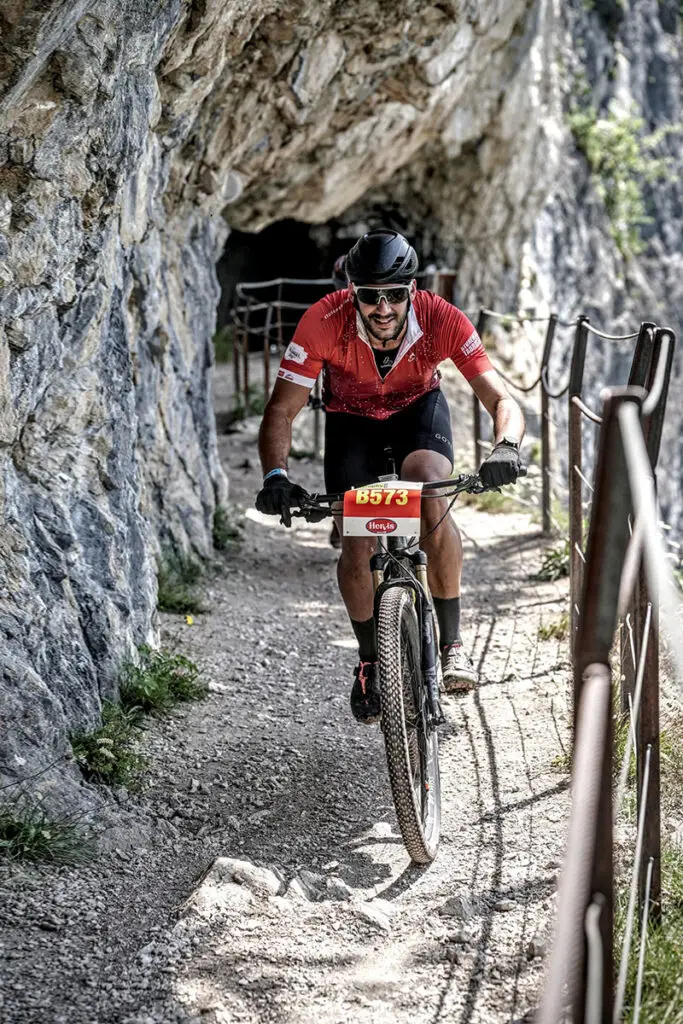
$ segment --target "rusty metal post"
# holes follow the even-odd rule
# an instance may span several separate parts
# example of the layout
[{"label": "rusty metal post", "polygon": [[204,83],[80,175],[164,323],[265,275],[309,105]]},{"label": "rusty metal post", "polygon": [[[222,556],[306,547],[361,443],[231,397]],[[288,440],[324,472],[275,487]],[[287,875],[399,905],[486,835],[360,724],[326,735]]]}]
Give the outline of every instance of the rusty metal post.
[{"label": "rusty metal post", "polygon": [[549,398],[544,381],[549,363],[557,320],[557,314],[552,314],[549,319],[541,362],[541,462],[542,484],[542,531],[547,536],[551,531],[551,499],[550,468],[551,460],[550,441]]},{"label": "rusty metal post", "polygon": [[[643,597],[640,593],[640,584],[643,577],[643,571],[641,567],[628,610],[628,625],[625,620],[621,633],[620,653],[621,667],[620,690],[620,710],[623,716],[629,715],[629,696],[633,700],[636,675],[636,667],[640,654],[640,642],[644,621],[638,612],[643,603]],[[651,322],[643,322],[640,328],[633,355],[628,382],[630,386],[648,387],[648,379],[653,362],[655,324]]]},{"label": "rusty metal post", "polygon": [[[480,401],[475,393],[472,397],[473,424],[474,462],[474,472],[476,473],[482,461],[481,430]],[[481,308],[478,315],[476,327],[477,332],[482,339],[487,317],[483,308]]]},{"label": "rusty metal post", "polygon": [[249,395],[249,336],[251,299],[247,297],[244,327],[242,339],[242,350],[243,364],[242,368],[243,374],[243,395],[244,399],[245,415],[248,415]]},{"label": "rusty metal post", "polygon": [[[609,674],[609,656],[616,627],[618,599],[623,563],[629,539],[628,517],[632,505],[618,415],[619,408],[624,402],[642,403],[643,391],[636,388],[611,389],[604,405],[595,472],[595,487],[586,554],[586,562],[581,597],[581,613],[578,618],[574,646],[574,702],[575,724],[587,673],[601,665]],[[602,939],[603,967],[602,1021],[611,1024],[614,991],[613,944],[612,762],[612,715],[606,715],[607,740],[601,771],[599,807],[590,893],[602,893],[606,901],[601,914],[599,925]],[[585,966],[582,990],[574,1002],[574,1023],[583,1024],[585,1000]]]},{"label": "rusty metal post", "polygon": [[263,347],[264,375],[264,397],[267,402],[270,395],[270,336],[273,306],[269,303],[266,315],[266,319],[264,328]]},{"label": "rusty metal post", "polygon": [[570,617],[572,642],[576,635],[579,603],[582,588],[583,570],[582,552],[583,534],[582,482],[579,474],[582,468],[582,434],[581,411],[572,400],[574,396],[581,397],[588,332],[585,328],[589,321],[586,316],[578,316],[574,342],[568,392],[568,462],[570,569]]},{"label": "rusty metal post", "polygon": [[[641,912],[645,896],[648,862],[653,861],[649,914],[654,923],[661,923],[661,818],[660,793],[659,648],[659,631],[658,594],[654,593],[647,579],[644,562],[641,563],[636,592],[636,620],[640,636],[649,603],[652,603],[652,620],[647,645],[640,710],[637,731],[637,778],[638,812],[645,815],[642,858],[639,879],[639,901]],[[660,361],[664,359],[664,376],[658,401],[653,410],[643,420],[643,431],[651,466],[655,478],[675,347],[675,335],[667,329],[660,329],[655,332],[653,349],[645,383],[648,392],[652,392]],[[643,800],[644,751],[651,746],[648,789]],[[662,352],[664,337],[668,337],[667,353]]]},{"label": "rusty metal post", "polygon": [[313,389],[314,402],[313,437],[314,459],[320,458],[322,444],[321,437],[321,413],[322,391],[322,374],[319,374]]},{"label": "rusty metal post", "polygon": [[278,313],[277,336],[277,341],[279,354],[281,355],[284,348],[282,317],[282,282],[278,283],[277,296],[277,309]]},{"label": "rusty metal post", "polygon": [[238,311],[237,304],[233,309],[233,322],[234,326],[233,335],[233,382],[235,401],[237,402],[239,396],[241,375],[240,360],[241,336],[242,329],[241,324],[241,315]]},{"label": "rusty metal post", "polygon": [[456,277],[456,272],[447,270],[443,270],[434,272],[434,278],[433,291],[447,301],[453,303],[453,294]]}]

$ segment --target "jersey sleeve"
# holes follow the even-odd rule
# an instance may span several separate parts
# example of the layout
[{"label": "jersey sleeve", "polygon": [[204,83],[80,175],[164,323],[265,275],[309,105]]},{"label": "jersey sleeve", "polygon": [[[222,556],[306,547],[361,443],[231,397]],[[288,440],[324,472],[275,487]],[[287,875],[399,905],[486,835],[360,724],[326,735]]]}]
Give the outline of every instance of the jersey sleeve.
[{"label": "jersey sleeve", "polygon": [[293,337],[284,352],[278,372],[278,378],[295,383],[309,389],[313,387],[325,361],[326,330],[319,311],[315,305],[305,312],[298,324]]},{"label": "jersey sleeve", "polygon": [[493,367],[476,329],[467,316],[456,307],[439,297],[437,316],[441,321],[439,334],[443,340],[442,351],[442,359],[450,358],[468,382]]}]

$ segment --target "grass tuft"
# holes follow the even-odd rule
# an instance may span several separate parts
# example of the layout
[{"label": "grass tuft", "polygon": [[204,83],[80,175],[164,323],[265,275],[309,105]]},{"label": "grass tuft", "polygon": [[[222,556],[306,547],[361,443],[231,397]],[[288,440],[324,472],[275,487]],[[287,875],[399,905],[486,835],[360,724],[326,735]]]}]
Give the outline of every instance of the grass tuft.
[{"label": "grass tuft", "polygon": [[241,420],[251,416],[262,416],[264,412],[267,399],[263,387],[258,385],[250,385],[248,389],[246,402],[242,393],[233,396],[233,408],[232,412],[234,420]]},{"label": "grass tuft", "polygon": [[564,751],[551,760],[551,769],[561,774],[571,774],[572,770],[572,755],[571,751]]},{"label": "grass tuft", "polygon": [[177,704],[201,699],[207,695],[207,685],[199,679],[198,666],[183,655],[172,655],[167,652],[143,646],[140,650],[140,661],[138,665],[128,664],[124,666],[120,686],[121,705],[126,715],[155,714],[166,714]]},{"label": "grass tuft", "polygon": [[132,747],[140,731],[140,710],[105,702],[102,713],[102,726],[89,733],[80,733],[72,736],[71,741],[74,757],[87,781],[112,785],[120,785],[132,790],[140,789],[141,775],[147,763]]},{"label": "grass tuft", "polygon": [[215,510],[213,520],[213,545],[216,550],[224,551],[237,546],[241,540],[244,527],[244,517],[242,511],[233,505],[218,505]]},{"label": "grass tuft", "polygon": [[562,640],[566,640],[569,632],[569,616],[566,611],[556,620],[545,625],[539,626],[538,633],[539,640],[549,640],[553,639]]},{"label": "grass tuft", "polygon": [[229,324],[219,329],[214,335],[213,340],[215,357],[216,363],[225,363],[231,361],[233,354],[233,325]]},{"label": "grass tuft", "polygon": [[13,861],[21,860],[44,861],[54,863],[74,864],[86,862],[94,854],[94,843],[91,835],[80,827],[74,819],[50,817],[39,802],[30,802],[24,798],[14,801],[6,801],[0,804],[0,859]]},{"label": "grass tuft", "polygon": [[199,680],[199,670],[193,662],[181,655],[174,655],[144,646],[139,649],[140,660],[138,664],[123,665],[120,683],[120,704],[105,702],[102,714],[102,726],[89,733],[75,734],[71,739],[74,756],[87,781],[111,785],[120,785],[134,791],[139,790],[147,761],[135,751],[135,743],[143,727],[143,716],[147,714],[165,715],[176,705],[203,698],[207,692],[207,686]]},{"label": "grass tuft", "polygon": [[561,542],[545,551],[539,571],[531,578],[538,581],[552,581],[569,576],[570,557],[569,559],[570,548],[568,540],[562,540]]},{"label": "grass tuft", "polygon": [[203,569],[200,563],[191,557],[178,555],[174,552],[166,552],[158,566],[158,610],[183,614],[197,614],[206,610],[195,590],[196,585],[202,575]]},{"label": "grass tuft", "polygon": [[466,492],[459,495],[459,499],[463,504],[474,507],[478,510],[494,514],[502,514],[511,513],[517,511],[518,507],[515,502],[509,495],[497,490],[491,490],[478,494],[470,494]]}]

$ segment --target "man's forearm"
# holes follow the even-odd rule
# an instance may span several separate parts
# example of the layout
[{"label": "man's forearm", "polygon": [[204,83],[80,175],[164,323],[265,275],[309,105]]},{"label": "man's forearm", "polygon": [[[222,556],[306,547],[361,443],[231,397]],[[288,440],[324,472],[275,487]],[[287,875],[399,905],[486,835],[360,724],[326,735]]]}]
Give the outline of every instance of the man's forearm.
[{"label": "man's forearm", "polygon": [[278,468],[286,469],[289,453],[291,449],[292,431],[292,420],[286,412],[275,406],[268,406],[265,411],[259,433],[259,453],[264,475],[273,469]]},{"label": "man's forearm", "polygon": [[525,430],[525,421],[519,405],[512,398],[501,398],[496,405],[494,416],[494,434],[496,443],[505,436],[513,437],[521,443]]}]

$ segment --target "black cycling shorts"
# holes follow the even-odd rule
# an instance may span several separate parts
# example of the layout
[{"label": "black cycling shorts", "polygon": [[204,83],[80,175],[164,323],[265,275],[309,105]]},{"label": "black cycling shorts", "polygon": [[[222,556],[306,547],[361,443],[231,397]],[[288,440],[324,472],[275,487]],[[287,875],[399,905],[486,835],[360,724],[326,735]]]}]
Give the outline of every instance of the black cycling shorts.
[{"label": "black cycling shorts", "polygon": [[452,434],[448,404],[440,388],[426,393],[407,407],[382,420],[338,412],[326,412],[324,469],[326,491],[339,492],[374,482],[387,472],[385,446],[391,446],[399,476],[403,460],[412,452],[423,449],[439,452],[453,464]]}]

